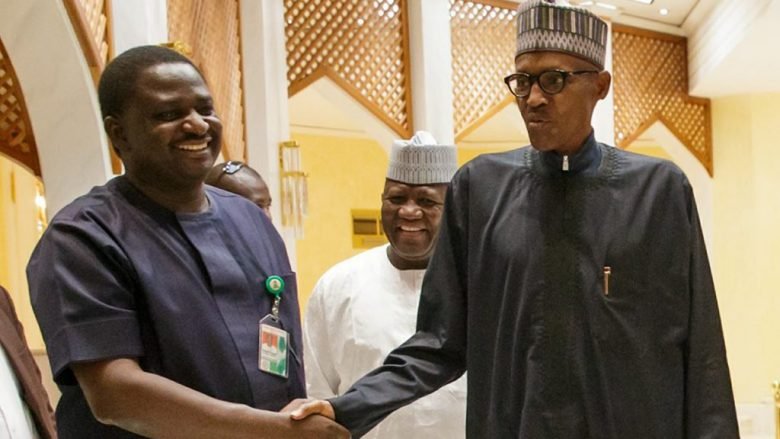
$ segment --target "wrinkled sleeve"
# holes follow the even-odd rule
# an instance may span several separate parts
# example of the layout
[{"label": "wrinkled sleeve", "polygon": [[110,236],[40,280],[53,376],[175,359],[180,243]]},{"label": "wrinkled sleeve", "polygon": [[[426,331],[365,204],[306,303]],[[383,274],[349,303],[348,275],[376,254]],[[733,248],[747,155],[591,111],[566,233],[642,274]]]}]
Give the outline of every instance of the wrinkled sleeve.
[{"label": "wrinkled sleeve", "polygon": [[328,324],[330,320],[326,314],[326,308],[324,304],[327,293],[327,283],[324,279],[320,279],[313,291],[308,304],[303,328],[304,352],[308,396],[312,398],[324,399],[336,396],[341,380],[332,358],[331,337]]},{"label": "wrinkled sleeve", "polygon": [[454,178],[447,193],[438,242],[424,279],[418,313],[416,334],[388,355],[384,364],[357,381],[344,395],[330,400],[336,413],[336,420],[350,430],[354,437],[360,437],[370,430],[392,412],[422,397],[455,380],[465,372],[467,303],[466,294],[468,187],[468,173],[465,167]]},{"label": "wrinkled sleeve", "polygon": [[136,299],[133,294],[132,267],[121,248],[103,228],[87,220],[59,220],[51,224],[34,251],[27,268],[27,274],[33,308],[45,341],[55,380],[60,384],[76,384],[69,366],[73,363],[123,357],[139,357],[144,355],[136,309]]},{"label": "wrinkled sleeve", "polygon": [[721,323],[710,267],[694,198],[689,184],[686,183],[686,191],[689,201],[689,215],[691,235],[690,278],[690,288],[691,296],[689,322],[689,337],[685,346],[686,376],[685,402],[686,438],[693,439],[716,438],[739,438],[738,427]]}]

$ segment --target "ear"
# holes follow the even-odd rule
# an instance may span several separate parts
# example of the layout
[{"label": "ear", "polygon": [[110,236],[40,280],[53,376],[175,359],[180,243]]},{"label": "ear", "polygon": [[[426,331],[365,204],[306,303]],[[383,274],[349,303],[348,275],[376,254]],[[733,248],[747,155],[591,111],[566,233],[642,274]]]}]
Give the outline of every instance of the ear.
[{"label": "ear", "polygon": [[603,100],[607,95],[609,91],[611,83],[611,74],[605,70],[598,73],[596,85],[597,85],[597,96],[599,100]]},{"label": "ear", "polygon": [[109,115],[104,118],[104,129],[110,140],[117,154],[121,156],[121,151],[127,143],[126,133],[120,121],[117,117]]}]

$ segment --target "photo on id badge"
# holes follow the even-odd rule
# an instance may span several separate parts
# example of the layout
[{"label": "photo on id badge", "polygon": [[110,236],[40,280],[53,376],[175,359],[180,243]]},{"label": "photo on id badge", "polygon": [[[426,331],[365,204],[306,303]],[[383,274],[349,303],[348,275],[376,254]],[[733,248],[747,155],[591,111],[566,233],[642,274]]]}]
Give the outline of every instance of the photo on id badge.
[{"label": "photo on id badge", "polygon": [[261,335],[259,367],[261,371],[287,378],[288,376],[288,333],[282,329],[278,328],[266,323],[261,322],[260,327],[260,335]]}]

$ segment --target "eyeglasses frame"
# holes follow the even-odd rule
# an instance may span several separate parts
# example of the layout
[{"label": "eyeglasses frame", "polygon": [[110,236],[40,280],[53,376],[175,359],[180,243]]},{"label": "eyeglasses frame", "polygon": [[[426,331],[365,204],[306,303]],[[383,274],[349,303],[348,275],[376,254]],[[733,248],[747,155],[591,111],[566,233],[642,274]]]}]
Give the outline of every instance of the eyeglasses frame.
[{"label": "eyeglasses frame", "polygon": [[[569,76],[591,73],[601,73],[597,70],[586,70],[568,71],[560,69],[553,69],[549,70],[545,70],[537,75],[533,75],[522,72],[516,72],[509,75],[504,78],[504,82],[509,89],[512,95],[518,98],[525,98],[529,96],[533,87],[534,83],[538,84],[540,89],[545,93],[549,95],[554,95],[562,92],[566,87]],[[553,92],[546,90],[539,81],[539,78],[543,75],[551,72],[560,73],[563,79],[563,84],[560,90]],[[528,77],[530,84],[527,94],[521,95],[516,94],[510,85],[511,81],[519,77]]]}]

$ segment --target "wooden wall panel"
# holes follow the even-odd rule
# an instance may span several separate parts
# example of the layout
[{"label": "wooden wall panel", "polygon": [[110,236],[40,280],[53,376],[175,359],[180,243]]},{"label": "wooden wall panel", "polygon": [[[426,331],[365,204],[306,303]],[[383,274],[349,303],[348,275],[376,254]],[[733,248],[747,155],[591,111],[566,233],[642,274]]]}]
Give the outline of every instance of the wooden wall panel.
[{"label": "wooden wall panel", "polygon": [[187,53],[204,73],[215,101],[215,107],[223,125],[223,144],[222,153],[227,160],[246,160],[245,131],[244,126],[245,122],[243,93],[239,9],[239,0],[168,0],[168,19],[169,39],[186,48]]},{"label": "wooden wall panel", "polygon": [[0,152],[31,170],[36,176],[41,177],[41,172],[37,149],[22,91],[9,57],[1,40],[0,41]]},{"label": "wooden wall panel", "polygon": [[285,0],[286,40],[289,88],[288,92],[291,97],[323,76],[327,76],[402,137],[411,137],[411,87],[409,78],[408,15],[405,0]]},{"label": "wooden wall panel", "polygon": [[462,139],[506,105],[515,102],[502,79],[514,71],[515,32],[516,26],[515,21],[517,4],[508,1],[472,0],[452,0],[450,9],[453,70],[453,110],[456,141]]},{"label": "wooden wall panel", "polygon": [[688,96],[687,43],[686,38],[617,25],[613,25],[613,78],[615,110],[615,140],[617,146],[627,147],[643,132],[657,121],[661,122],[678,138],[712,175],[713,171],[711,115],[709,99]]}]

